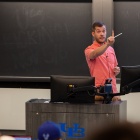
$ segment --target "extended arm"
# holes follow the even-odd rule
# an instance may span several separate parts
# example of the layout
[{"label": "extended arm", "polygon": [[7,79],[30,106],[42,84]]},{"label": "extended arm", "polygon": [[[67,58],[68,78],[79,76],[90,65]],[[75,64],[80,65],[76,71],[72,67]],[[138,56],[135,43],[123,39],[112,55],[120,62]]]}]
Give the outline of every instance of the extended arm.
[{"label": "extended arm", "polygon": [[101,46],[97,49],[91,52],[89,57],[90,59],[94,59],[99,56],[103,54],[109,46],[113,45],[115,41],[114,37],[114,33],[112,30],[112,36],[111,36],[107,38],[107,42]]}]

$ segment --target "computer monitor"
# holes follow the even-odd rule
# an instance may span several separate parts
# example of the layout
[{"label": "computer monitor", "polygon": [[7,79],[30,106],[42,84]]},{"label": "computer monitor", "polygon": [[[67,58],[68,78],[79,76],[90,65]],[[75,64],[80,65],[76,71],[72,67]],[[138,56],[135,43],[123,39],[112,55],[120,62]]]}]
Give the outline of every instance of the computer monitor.
[{"label": "computer monitor", "polygon": [[[75,87],[82,87],[91,86],[93,87],[95,83],[95,79],[94,77],[86,76],[70,76],[56,75],[52,75],[50,76],[51,86],[51,102],[69,102],[69,98],[68,97],[70,93],[69,86],[75,85],[73,86]],[[93,102],[93,97],[91,97],[87,91],[81,91],[79,92],[78,92],[77,96],[72,98],[70,102],[86,102],[88,103]],[[74,95],[73,92],[72,94]]]},{"label": "computer monitor", "polygon": [[121,78],[120,89],[120,93],[129,94],[127,93],[134,92],[140,92],[140,65],[135,65],[137,66],[122,66],[121,69]]}]

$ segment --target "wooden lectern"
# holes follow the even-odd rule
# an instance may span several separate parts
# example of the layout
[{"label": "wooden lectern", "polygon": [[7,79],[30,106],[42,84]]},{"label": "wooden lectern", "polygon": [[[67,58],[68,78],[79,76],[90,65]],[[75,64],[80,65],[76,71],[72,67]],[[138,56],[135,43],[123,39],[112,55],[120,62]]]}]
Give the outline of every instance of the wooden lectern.
[{"label": "wooden lectern", "polygon": [[37,131],[39,126],[44,122],[48,120],[54,121],[55,122],[59,125],[62,132],[62,135],[63,139],[69,139],[69,140],[73,139],[77,140],[78,139],[84,140],[86,136],[87,132],[89,128],[94,130],[97,126],[102,125],[107,125],[110,123],[114,123],[124,121],[126,120],[126,108],[127,102],[125,101],[121,101],[113,102],[110,104],[103,104],[100,102],[95,102],[95,104],[80,104],[60,103],[46,103],[46,99],[37,99],[35,100],[26,102],[26,135],[28,135],[32,136],[32,140],[37,139]]}]

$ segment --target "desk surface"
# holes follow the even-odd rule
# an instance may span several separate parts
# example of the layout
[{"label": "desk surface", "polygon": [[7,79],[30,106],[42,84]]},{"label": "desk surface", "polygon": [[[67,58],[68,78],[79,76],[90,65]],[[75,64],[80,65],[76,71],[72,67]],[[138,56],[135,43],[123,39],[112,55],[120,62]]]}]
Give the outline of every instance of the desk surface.
[{"label": "desk surface", "polygon": [[[78,103],[69,103],[65,102],[67,103],[59,102],[50,102],[50,99],[40,99],[34,98],[36,99],[32,99],[26,102],[27,103],[44,103],[55,104],[59,105],[57,104],[62,104],[66,105],[71,104],[79,105]],[[95,101],[95,103],[88,103],[90,104],[86,103],[81,103],[80,105],[95,105],[95,104],[98,105],[96,104],[100,105],[103,104],[103,101]],[[109,104],[114,105],[119,105],[125,102],[126,104],[126,101],[113,101]]]}]

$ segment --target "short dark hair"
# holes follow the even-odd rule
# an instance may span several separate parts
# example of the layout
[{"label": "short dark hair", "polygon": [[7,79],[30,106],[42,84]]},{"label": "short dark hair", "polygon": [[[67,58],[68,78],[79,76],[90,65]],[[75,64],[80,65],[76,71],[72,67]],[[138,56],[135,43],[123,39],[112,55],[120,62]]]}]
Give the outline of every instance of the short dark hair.
[{"label": "short dark hair", "polygon": [[92,28],[93,33],[94,32],[96,27],[101,27],[106,25],[102,22],[97,21],[93,23]]},{"label": "short dark hair", "polygon": [[113,140],[111,139],[116,140],[140,140],[140,132],[139,134],[140,127],[140,123],[123,122],[121,124],[121,122],[117,124],[111,124],[107,126],[105,126],[99,129],[97,129],[89,135],[88,140],[94,140],[92,139],[99,140]]}]

